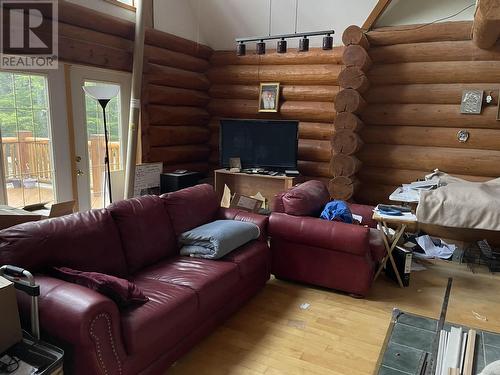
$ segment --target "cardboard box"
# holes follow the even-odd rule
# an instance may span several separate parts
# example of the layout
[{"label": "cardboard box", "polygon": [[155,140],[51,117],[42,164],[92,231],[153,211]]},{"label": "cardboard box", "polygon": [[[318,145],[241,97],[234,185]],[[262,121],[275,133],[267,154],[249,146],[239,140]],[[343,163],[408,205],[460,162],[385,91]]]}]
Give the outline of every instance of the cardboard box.
[{"label": "cardboard box", "polygon": [[0,353],[4,352],[12,346],[22,340],[22,332],[21,328],[14,284],[10,281],[0,276],[0,317],[1,315],[0,324]]}]

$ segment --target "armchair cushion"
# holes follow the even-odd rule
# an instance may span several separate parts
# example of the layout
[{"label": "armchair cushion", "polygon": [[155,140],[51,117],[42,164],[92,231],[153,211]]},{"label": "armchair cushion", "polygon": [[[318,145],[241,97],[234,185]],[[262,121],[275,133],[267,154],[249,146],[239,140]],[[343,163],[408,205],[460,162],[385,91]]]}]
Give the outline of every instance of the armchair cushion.
[{"label": "armchair cushion", "polygon": [[270,236],[285,239],[289,242],[302,244],[310,246],[342,252],[360,256],[366,256],[370,255],[369,240],[369,228],[361,226],[337,222],[333,222],[311,217],[296,217],[281,213],[272,213],[270,219]]},{"label": "armchair cushion", "polygon": [[326,204],[330,199],[330,195],[325,185],[321,181],[311,180],[303,183],[291,189],[283,195],[281,199],[285,213],[296,216],[309,216],[318,217]]},{"label": "armchair cushion", "polygon": [[149,300],[137,286],[127,280],[109,275],[95,272],[84,272],[65,267],[54,267],[52,272],[54,276],[63,280],[83,286],[96,291],[112,299],[120,308],[124,308],[133,305],[146,303]]}]

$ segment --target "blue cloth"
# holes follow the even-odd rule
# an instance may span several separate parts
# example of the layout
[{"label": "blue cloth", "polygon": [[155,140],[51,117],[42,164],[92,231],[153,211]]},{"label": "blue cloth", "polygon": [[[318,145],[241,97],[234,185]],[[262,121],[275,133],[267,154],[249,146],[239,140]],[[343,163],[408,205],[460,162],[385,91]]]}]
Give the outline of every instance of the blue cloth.
[{"label": "blue cloth", "polygon": [[346,202],[339,200],[335,200],[327,203],[320,216],[320,218],[332,221],[340,221],[346,223],[353,224],[353,219],[352,214]]},{"label": "blue cloth", "polygon": [[179,238],[179,243],[182,247],[180,251],[180,255],[211,259],[218,259],[248,242],[252,240],[257,239],[260,235],[260,230],[258,226],[252,223],[233,220],[217,220],[182,233]]}]

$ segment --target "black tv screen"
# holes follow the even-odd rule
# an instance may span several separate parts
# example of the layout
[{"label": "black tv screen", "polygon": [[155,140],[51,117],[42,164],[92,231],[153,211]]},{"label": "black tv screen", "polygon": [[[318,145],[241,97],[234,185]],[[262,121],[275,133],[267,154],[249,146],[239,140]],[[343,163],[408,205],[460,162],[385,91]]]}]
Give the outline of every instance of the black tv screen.
[{"label": "black tv screen", "polygon": [[243,168],[263,168],[271,170],[282,171],[288,169],[297,169],[298,124],[298,121],[263,120],[222,119],[220,126],[220,158],[221,166],[225,168],[229,167],[229,159],[239,157]]}]

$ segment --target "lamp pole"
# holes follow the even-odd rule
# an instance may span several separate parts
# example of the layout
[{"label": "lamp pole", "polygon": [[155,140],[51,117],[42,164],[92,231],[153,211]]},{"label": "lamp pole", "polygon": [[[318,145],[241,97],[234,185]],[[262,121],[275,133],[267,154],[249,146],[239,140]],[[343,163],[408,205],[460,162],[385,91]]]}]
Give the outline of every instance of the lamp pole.
[{"label": "lamp pole", "polygon": [[[111,179],[110,166],[109,156],[108,133],[106,118],[106,107],[110,100],[111,99],[100,99],[98,100],[103,110],[104,129],[105,141],[105,157],[104,161],[106,169],[107,177],[107,184],[109,196],[110,203],[112,203]],[[104,206],[106,206],[105,190],[104,192]]]},{"label": "lamp pole", "polygon": [[[85,93],[91,97],[99,103],[103,111],[104,134],[105,136],[105,156],[104,160],[106,169],[105,178],[107,177],[107,184],[109,193],[110,203],[112,203],[111,180],[109,157],[108,130],[107,126],[106,111],[106,107],[110,100],[118,95],[119,91],[119,86],[112,84],[108,84],[106,85],[85,86],[81,86]],[[106,206],[106,200],[105,193],[106,187],[104,187],[104,191],[103,195],[104,199],[104,206]]]}]

